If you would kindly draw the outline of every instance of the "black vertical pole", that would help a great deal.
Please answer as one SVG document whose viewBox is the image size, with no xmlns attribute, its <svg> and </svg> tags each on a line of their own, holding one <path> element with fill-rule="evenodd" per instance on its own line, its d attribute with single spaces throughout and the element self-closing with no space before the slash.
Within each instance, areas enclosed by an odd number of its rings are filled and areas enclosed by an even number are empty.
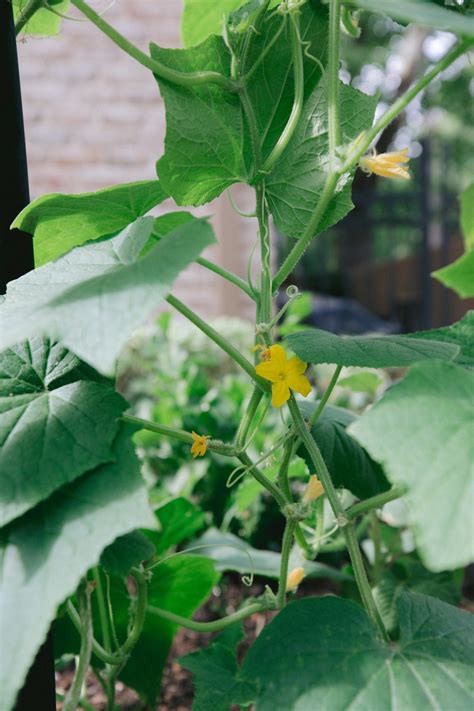
<svg viewBox="0 0 474 711">
<path fill-rule="evenodd" d="M 3 178 L 0 193 L 0 293 L 4 293 L 7 282 L 22 275 L 33 268 L 33 252 L 31 236 L 17 231 L 10 231 L 10 224 L 16 216 L 29 201 L 29 194 L 25 142 L 16 43 L 11 2 L 7 0 L 0 0 L 0 89 L 2 128 L 0 134 L 0 153 L 2 157 Z"/>
<path fill-rule="evenodd" d="M 3 177 L 0 192 L 0 294 L 5 292 L 8 281 L 15 279 L 33 268 L 33 249 L 31 236 L 17 230 L 11 231 L 10 225 L 14 218 L 29 201 L 28 177 L 18 64 L 12 6 L 10 0 L 0 0 L 0 98 L 2 125 L 0 133 L 0 154 L 2 158 Z M 54 659 L 51 632 L 40 649 L 17 700 L 15 711 L 31 711 L 35 709 L 54 711 L 56 707 L 55 694 Z"/>
</svg>

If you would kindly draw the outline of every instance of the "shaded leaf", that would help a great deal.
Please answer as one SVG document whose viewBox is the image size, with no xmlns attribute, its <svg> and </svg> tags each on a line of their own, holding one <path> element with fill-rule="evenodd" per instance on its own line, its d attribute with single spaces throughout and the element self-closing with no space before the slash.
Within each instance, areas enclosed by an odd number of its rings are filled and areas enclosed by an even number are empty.
<svg viewBox="0 0 474 711">
<path fill-rule="evenodd" d="M 57 35 L 60 29 L 62 20 L 59 14 L 55 14 L 44 7 L 37 10 L 21 31 L 21 34 L 45 36 Z M 58 13 L 62 14 L 66 14 L 70 4 L 69 0 L 49 0 L 48 4 Z M 28 3 L 28 0 L 11 0 L 13 5 L 14 19 L 17 21 L 22 11 Z"/>
<path fill-rule="evenodd" d="M 290 603 L 261 633 L 245 658 L 240 679 L 255 684 L 258 690 L 255 711 L 274 711 L 276 698 L 279 707 L 288 711 L 305 711 L 316 708 L 320 711 L 345 711 L 349 708 L 415 711 L 422 709 L 453 709 L 467 711 L 472 707 L 474 687 L 472 664 L 474 660 L 474 617 L 469 614 L 430 597 L 406 593 L 399 600 L 400 640 L 396 645 L 388 646 L 380 641 L 365 612 L 354 603 L 334 597 L 308 598 Z"/>
<path fill-rule="evenodd" d="M 154 511 L 161 528 L 159 532 L 148 531 L 147 534 L 154 545 L 158 555 L 163 553 L 172 547 L 191 537 L 205 525 L 205 514 L 199 509 L 185 498 L 181 497 L 167 502 Z"/>
<path fill-rule="evenodd" d="M 196 258 L 203 249 L 214 241 L 212 229 L 205 220 L 196 220 L 171 232 L 140 260 L 140 253 L 150 236 L 154 222 L 153 217 L 140 218 L 113 239 L 76 248 L 72 252 L 9 283 L 6 296 L 0 304 L 0 348 L 4 348 L 39 333 L 60 338 L 68 348 L 102 372 L 110 373 L 122 348 L 133 332 L 159 304 L 169 291 L 178 274 Z"/>
<path fill-rule="evenodd" d="M 152 559 L 155 553 L 155 548 L 153 544 L 145 534 L 138 530 L 136 530 L 119 537 L 103 551 L 100 560 L 100 564 L 104 569 L 113 574 L 122 577 L 126 576 L 132 567 L 137 566 L 143 562 Z"/>
<path fill-rule="evenodd" d="M 2 622 L 2 662 L 0 666 L 0 682 L 3 708 L 10 709 L 39 647 L 43 642 L 59 605 L 74 592 L 82 576 L 98 562 L 102 550 L 117 537 L 139 526 L 156 525 L 148 505 L 145 486 L 139 472 L 139 464 L 132 445 L 130 427 L 122 427 L 113 446 L 116 462 L 102 465 L 61 490 L 3 530 L 0 560 L 0 583 L 1 587 L 0 618 Z"/>
<path fill-rule="evenodd" d="M 346 387 L 355 392 L 364 392 L 373 396 L 383 381 L 381 379 L 376 373 L 368 371 L 364 371 L 362 372 L 354 373 L 339 380 L 338 385 Z"/>
<path fill-rule="evenodd" d="M 460 197 L 461 211 L 460 217 L 465 246 L 466 251 L 470 250 L 474 250 L 474 182 L 469 187 L 464 190 Z"/>
<path fill-rule="evenodd" d="M 119 419 L 127 404 L 106 382 L 75 381 L 79 372 L 79 360 L 62 346 L 40 338 L 35 338 L 0 353 L 0 526 L 5 525 L 45 499 L 57 489 L 97 466 L 114 459 L 112 445 L 119 426 Z"/>
<path fill-rule="evenodd" d="M 157 180 L 151 180 L 113 186 L 91 193 L 75 194 L 47 194 L 36 199 L 19 214 L 12 224 L 12 228 L 17 228 L 34 235 L 34 250 L 36 267 L 55 259 L 90 240 L 94 240 L 107 235 L 114 235 L 168 197 Z"/>
<path fill-rule="evenodd" d="M 383 467 L 392 484 L 401 484 L 407 487 L 406 501 L 419 552 L 426 566 L 434 571 L 457 568 L 474 560 L 474 540 L 469 534 L 472 524 L 472 502 L 474 495 L 473 463 L 474 459 L 474 376 L 472 372 L 450 363 L 434 362 L 415 365 L 403 380 L 387 391 L 384 397 L 350 427 L 350 432 Z"/>
<path fill-rule="evenodd" d="M 207 647 L 180 659 L 180 664 L 193 673 L 196 690 L 193 706 L 193 711 L 228 711 L 232 704 L 240 704 L 247 706 L 255 696 L 255 689 L 247 683 L 238 680 L 239 669 L 236 657 L 237 645 L 244 637 L 240 625 L 232 625 L 222 633 Z"/>
<path fill-rule="evenodd" d="M 287 336 L 285 340 L 296 355 L 306 362 L 317 363 L 328 363 L 346 366 L 353 366 L 379 368 L 390 367 L 404 367 L 420 361 L 434 359 L 453 360 L 459 352 L 459 348 L 455 345 L 447 343 L 439 343 L 432 340 L 422 340 L 417 338 L 405 336 L 340 336 L 317 329 L 308 329 Z"/>
<path fill-rule="evenodd" d="M 364 499 L 390 489 L 390 485 L 386 478 L 383 470 L 348 432 L 346 428 L 357 419 L 356 415 L 342 408 L 327 405 L 311 429 L 311 433 L 319 448 L 326 463 L 335 487 L 343 487 L 349 490 L 359 498 Z M 314 403 L 299 402 L 299 407 L 305 419 L 309 419 L 316 407 Z M 310 471 L 314 471 L 312 461 L 303 445 L 298 452 L 303 456 Z"/>
</svg>

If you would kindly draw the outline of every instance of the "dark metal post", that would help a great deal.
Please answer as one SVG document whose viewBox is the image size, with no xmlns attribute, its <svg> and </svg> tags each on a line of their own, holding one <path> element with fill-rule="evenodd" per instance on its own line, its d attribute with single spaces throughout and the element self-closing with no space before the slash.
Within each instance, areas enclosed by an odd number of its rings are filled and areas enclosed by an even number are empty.
<svg viewBox="0 0 474 711">
<path fill-rule="evenodd" d="M 28 178 L 16 42 L 11 1 L 7 0 L 0 0 L 0 86 L 2 129 L 0 133 L 0 154 L 2 158 L 3 177 L 0 192 L 0 294 L 5 292 L 8 281 L 15 279 L 33 268 L 33 249 L 31 236 L 16 230 L 11 232 L 10 225 L 14 218 L 29 201 Z M 52 711 L 56 708 L 55 693 L 54 660 L 51 632 L 46 641 L 40 649 L 17 700 L 15 711 L 31 711 L 37 709 Z"/>
</svg>

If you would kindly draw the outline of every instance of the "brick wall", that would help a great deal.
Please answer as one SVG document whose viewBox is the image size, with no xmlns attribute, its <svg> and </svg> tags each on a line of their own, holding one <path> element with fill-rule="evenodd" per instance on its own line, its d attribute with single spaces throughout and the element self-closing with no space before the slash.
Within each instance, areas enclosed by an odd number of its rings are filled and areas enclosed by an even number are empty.
<svg viewBox="0 0 474 711">
<path fill-rule="evenodd" d="M 165 129 L 164 107 L 153 75 L 116 47 L 89 22 L 65 20 L 60 36 L 52 38 L 29 38 L 18 45 L 28 153 L 30 185 L 32 198 L 48 192 L 77 192 L 91 191 L 113 184 L 155 177 L 155 162 L 162 152 Z M 135 44 L 146 51 L 150 40 L 169 47 L 180 46 L 179 24 L 182 5 L 181 0 L 115 0 L 104 13 L 107 20 Z M 228 314 L 252 317 L 252 305 L 244 294 L 201 267 L 193 265 L 180 278 L 174 293 L 195 309 L 208 316 Z M 255 233 L 254 220 L 240 218 L 230 207 L 226 195 L 195 212 L 199 214 L 211 214 L 220 245 L 207 250 L 204 255 L 242 275 L 246 274 L 246 261 Z M 242 186 L 232 191 L 243 210 L 252 210 L 252 197 Z M 91 4 L 99 11 L 108 5 L 107 0 L 92 0 Z M 173 208 L 173 202 L 169 201 L 161 210 Z M 70 14 L 80 17 L 73 9 Z"/>
</svg>

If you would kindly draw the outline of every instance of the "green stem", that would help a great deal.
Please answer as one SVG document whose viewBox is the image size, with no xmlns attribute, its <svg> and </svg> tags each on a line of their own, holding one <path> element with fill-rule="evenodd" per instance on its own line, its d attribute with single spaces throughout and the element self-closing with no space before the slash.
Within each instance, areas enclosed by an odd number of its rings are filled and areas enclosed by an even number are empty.
<svg viewBox="0 0 474 711">
<path fill-rule="evenodd" d="M 237 275 L 214 263 L 204 258 L 200 257 L 196 259 L 196 263 L 217 274 L 240 289 L 245 293 L 255 302 L 255 296 L 246 281 Z"/>
<path fill-rule="evenodd" d="M 336 539 L 328 543 L 323 544 L 321 548 L 323 553 L 336 552 L 347 549 L 346 540 Z M 367 530 L 370 524 L 370 516 L 366 515 L 362 520 L 355 528 L 355 533 L 358 540 L 362 537 Z"/>
<path fill-rule="evenodd" d="M 371 590 L 352 523 L 347 517 L 338 496 L 330 475 L 318 446 L 311 435 L 306 423 L 303 418 L 292 393 L 288 404 L 295 428 L 304 444 L 321 481 L 337 521 L 342 528 L 353 567 L 356 580 L 364 605 L 369 616 L 383 638 L 387 640 L 388 635 L 373 598 Z"/>
<path fill-rule="evenodd" d="M 262 166 L 261 172 L 265 174 L 270 172 L 273 168 L 286 148 L 292 137 L 298 124 L 302 112 L 304 99 L 304 83 L 303 50 L 300 37 L 299 24 L 299 13 L 295 12 L 290 15 L 290 40 L 292 51 L 292 56 L 294 80 L 294 97 L 292 109 L 286 125 L 272 151 Z"/>
<path fill-rule="evenodd" d="M 194 441 L 192 434 L 183 430 L 167 426 L 130 415 L 124 414 L 121 419 L 125 422 L 139 426 L 139 427 L 192 445 Z M 236 455 L 236 451 L 234 447 L 217 440 L 211 439 L 207 441 L 207 448 L 215 453 L 232 457 Z"/>
<path fill-rule="evenodd" d="M 320 496 L 316 503 L 316 517 L 315 536 L 316 542 L 312 549 L 312 560 L 316 559 L 321 547 L 324 530 L 324 497 Z"/>
<path fill-rule="evenodd" d="M 238 459 L 247 467 L 249 472 L 275 499 L 280 507 L 281 508 L 285 507 L 287 503 L 285 498 L 280 491 L 270 479 L 264 475 L 245 452 L 238 453 Z"/>
<path fill-rule="evenodd" d="M 263 396 L 262 391 L 255 386 L 246 409 L 239 425 L 235 438 L 235 448 L 240 451 L 245 445 L 250 428 Z"/>
<path fill-rule="evenodd" d="M 335 387 L 343 366 L 337 366 L 332 377 L 330 382 L 323 396 L 320 401 L 318 406 L 313 413 L 309 419 L 308 423 L 311 427 L 315 424 L 325 407 Z"/>
<path fill-rule="evenodd" d="M 272 288 L 271 265 L 271 256 L 270 233 L 268 218 L 268 210 L 265 198 L 265 184 L 263 180 L 255 187 L 257 202 L 257 215 L 259 227 L 259 236 L 261 252 L 261 271 L 259 311 L 258 316 L 259 321 L 267 324 L 271 321 L 272 313 Z M 267 345 L 270 345 L 270 333 L 264 332 L 263 337 Z"/>
<path fill-rule="evenodd" d="M 112 654 L 106 651 L 102 645 L 94 638 L 92 645 L 93 653 L 106 664 L 116 665 L 120 664 L 128 658 L 120 656 L 118 652 L 116 654 Z M 81 633 L 81 622 L 80 617 L 71 600 L 68 600 L 66 606 L 67 612 L 73 624 L 78 632 Z"/>
<path fill-rule="evenodd" d="M 400 97 L 393 104 L 380 118 L 372 128 L 364 134 L 363 141 L 357 145 L 357 150 L 349 155 L 339 173 L 343 173 L 352 169 L 358 162 L 370 146 L 372 142 L 381 131 L 385 128 L 401 113 L 412 100 L 442 72 L 447 68 L 460 56 L 474 46 L 474 38 L 470 38 L 459 42 L 439 60 L 430 71 L 429 71 L 414 84 Z"/>
<path fill-rule="evenodd" d="M 281 559 L 277 598 L 278 607 L 281 608 L 285 606 L 286 602 L 286 589 L 288 574 L 289 560 L 295 532 L 296 522 L 292 519 L 288 519 L 286 523 L 282 541 Z"/>
<path fill-rule="evenodd" d="M 403 496 L 406 491 L 405 487 L 401 486 L 396 486 L 387 491 L 360 502 L 351 507 L 345 512 L 347 517 L 351 520 L 359 515 L 371 510 L 381 508 L 387 503 Z"/>
<path fill-rule="evenodd" d="M 327 177 L 323 191 L 316 207 L 301 238 L 296 242 L 273 279 L 273 287 L 275 291 L 285 280 L 293 270 L 306 250 L 317 231 L 318 226 L 333 195 L 337 184 L 338 178 L 338 174 L 329 173 Z"/>
<path fill-rule="evenodd" d="M 243 85 L 240 89 L 239 94 L 241 102 L 248 124 L 250 136 L 252 151 L 254 166 L 254 174 L 257 175 L 261 164 L 260 141 L 260 137 L 254 111 L 248 95 L 247 88 Z"/>
<path fill-rule="evenodd" d="M 84 682 L 91 658 L 93 646 L 93 634 L 92 619 L 91 602 L 90 598 L 91 594 L 86 581 L 79 587 L 77 595 L 79 603 L 79 612 L 81 643 L 79 655 L 79 660 L 73 682 L 66 696 L 63 707 L 63 711 L 75 711 L 79 703 Z"/>
<path fill-rule="evenodd" d="M 78 9 L 99 29 L 103 32 L 120 48 L 159 77 L 181 86 L 191 88 L 199 84 L 215 83 L 230 91 L 236 91 L 236 84 L 229 78 L 214 71 L 209 71 L 186 73 L 172 69 L 152 58 L 134 45 L 110 25 L 83 0 L 71 0 L 72 4 Z"/>
<path fill-rule="evenodd" d="M 278 473 L 278 484 L 281 490 L 287 498 L 288 502 L 292 502 L 292 497 L 288 475 L 289 466 L 291 462 L 294 450 L 294 438 L 291 437 L 286 441 L 285 445 L 282 462 L 281 462 Z"/>
<path fill-rule="evenodd" d="M 169 304 L 183 315 L 212 340 L 234 360 L 250 377 L 258 386 L 262 390 L 266 392 L 270 390 L 270 384 L 256 374 L 254 365 L 249 361 L 228 341 L 219 333 L 179 300 L 170 294 L 166 299 Z"/>
<path fill-rule="evenodd" d="M 82 698 L 80 698 L 78 702 L 78 707 L 83 709 L 86 711 L 96 711 L 96 707 L 89 703 L 86 699 Z M 60 702 L 64 702 L 65 700 L 65 695 L 62 694 L 58 692 L 56 692 L 56 700 Z"/>
<path fill-rule="evenodd" d="M 331 172 L 335 172 L 337 160 L 336 153 L 337 149 L 340 144 L 339 96 L 339 55 L 341 4 L 340 0 L 330 0 L 329 15 L 329 43 L 328 66 L 328 84 L 327 89 L 328 111 L 328 131 Z"/>
<path fill-rule="evenodd" d="M 382 542 L 381 537 L 380 522 L 375 511 L 371 511 L 371 524 L 370 529 L 372 541 L 374 545 L 374 562 L 372 568 L 372 572 L 371 579 L 374 586 L 379 583 L 380 575 L 383 565 Z"/>
<path fill-rule="evenodd" d="M 102 639 L 105 649 L 110 653 L 112 649 L 107 611 L 99 568 L 95 567 L 93 570 L 93 577 L 96 587 L 97 599 L 102 635 Z"/>
<path fill-rule="evenodd" d="M 43 0 L 29 0 L 19 14 L 15 23 L 15 34 L 18 35 L 22 31 L 24 27 L 27 23 L 33 16 L 36 12 L 44 6 Z"/>
<path fill-rule="evenodd" d="M 136 610 L 135 617 L 131 631 L 124 643 L 117 653 L 123 656 L 128 656 L 136 644 L 141 634 L 146 616 L 147 606 L 147 581 L 145 573 L 137 568 L 132 568 L 131 573 L 137 585 L 137 591 Z"/>
<path fill-rule="evenodd" d="M 154 614 L 169 621 L 188 629 L 199 632 L 215 632 L 220 631 L 235 623 L 247 618 L 251 615 L 266 610 L 265 604 L 257 603 L 253 603 L 230 615 L 222 619 L 209 622 L 201 622 L 186 618 L 166 610 L 153 606 L 148 605 L 147 609 L 149 613 Z"/>
</svg>

